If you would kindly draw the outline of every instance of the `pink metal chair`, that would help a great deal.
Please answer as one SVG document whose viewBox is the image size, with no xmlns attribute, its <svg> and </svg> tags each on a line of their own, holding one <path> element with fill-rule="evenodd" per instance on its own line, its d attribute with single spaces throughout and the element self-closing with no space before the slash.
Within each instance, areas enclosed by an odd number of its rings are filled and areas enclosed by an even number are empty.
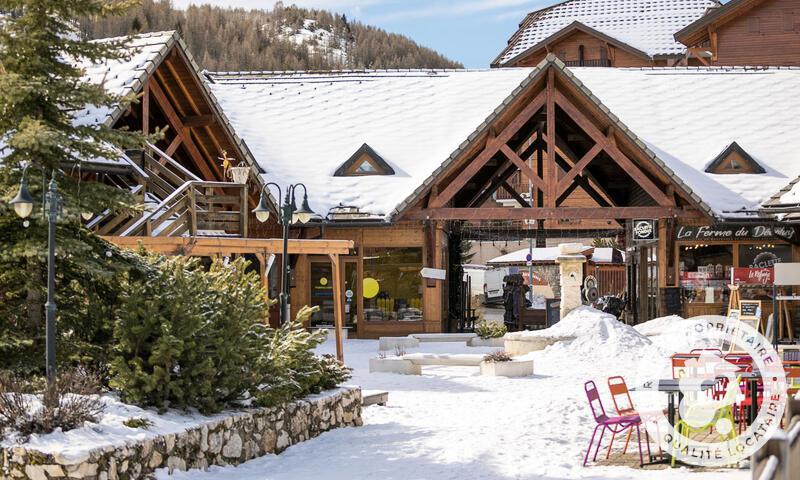
<svg viewBox="0 0 800 480">
<path fill-rule="evenodd" d="M 639 426 L 641 422 L 639 415 L 633 415 L 609 417 L 604 408 L 597 387 L 593 381 L 587 381 L 584 386 L 588 401 L 596 424 L 585 456 L 583 465 L 586 466 L 589 454 L 594 444 L 594 440 L 598 430 L 601 429 L 600 434 L 595 450 L 593 461 L 595 461 L 601 445 L 603 436 L 607 429 L 614 435 L 622 433 L 626 430 L 636 428 L 639 446 L 640 466 L 644 464 Z"/>
</svg>

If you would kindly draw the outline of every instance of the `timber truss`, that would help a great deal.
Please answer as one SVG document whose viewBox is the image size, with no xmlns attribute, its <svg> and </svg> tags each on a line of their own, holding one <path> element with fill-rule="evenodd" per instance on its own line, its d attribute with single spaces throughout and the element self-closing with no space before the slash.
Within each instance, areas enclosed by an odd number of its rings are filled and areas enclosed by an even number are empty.
<svg viewBox="0 0 800 480">
<path fill-rule="evenodd" d="M 617 228 L 628 218 L 666 218 L 678 216 L 700 216 L 699 210 L 687 210 L 693 203 L 687 195 L 678 195 L 672 178 L 662 169 L 628 136 L 620 133 L 620 125 L 611 120 L 607 114 L 551 62 L 539 72 L 538 78 L 533 80 L 510 101 L 504 111 L 496 116 L 461 154 L 429 183 L 430 188 L 405 215 L 411 219 L 484 221 L 489 220 L 535 220 L 545 222 L 552 228 Z M 503 206 L 498 201 L 498 192 L 515 205 Z"/>
</svg>

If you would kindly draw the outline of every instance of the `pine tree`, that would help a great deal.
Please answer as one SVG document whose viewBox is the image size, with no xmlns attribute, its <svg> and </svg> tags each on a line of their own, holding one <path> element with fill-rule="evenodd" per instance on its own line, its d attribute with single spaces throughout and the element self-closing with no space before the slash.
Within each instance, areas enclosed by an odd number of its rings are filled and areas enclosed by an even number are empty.
<svg viewBox="0 0 800 480">
<path fill-rule="evenodd" d="M 0 319 L 0 331 L 37 332 L 34 337 L 19 339 L 38 352 L 41 346 L 45 274 L 46 248 L 46 224 L 37 208 L 26 225 L 16 217 L 7 202 L 17 191 L 24 171 L 34 199 L 41 199 L 43 185 L 54 173 L 63 199 L 64 209 L 57 237 L 57 304 L 62 305 L 57 321 L 81 316 L 88 303 L 79 297 L 93 287 L 93 279 L 99 279 L 126 262 L 117 254 L 105 256 L 110 247 L 80 227 L 80 212 L 122 211 L 135 208 L 133 197 L 116 188 L 92 181 L 82 181 L 79 168 L 85 159 L 115 159 L 119 148 L 141 146 L 144 138 L 139 134 L 78 120 L 77 112 L 90 108 L 107 108 L 113 105 L 126 105 L 135 98 L 112 95 L 101 85 L 88 83 L 78 65 L 125 57 L 124 41 L 92 42 L 78 36 L 74 19 L 80 17 L 101 17 L 122 12 L 136 2 L 132 0 L 0 0 L 0 156 L 0 268 L 12 267 L 23 270 L 25 275 L 0 277 L 0 294 L 3 302 L 14 300 L 23 304 L 28 320 L 7 316 Z M 68 323 L 58 325 L 63 340 L 77 327 Z M 71 271 L 82 271 L 80 278 L 67 276 Z M 79 288 L 69 288 L 76 281 Z M 89 257 L 99 260 L 87 263 Z"/>
</svg>

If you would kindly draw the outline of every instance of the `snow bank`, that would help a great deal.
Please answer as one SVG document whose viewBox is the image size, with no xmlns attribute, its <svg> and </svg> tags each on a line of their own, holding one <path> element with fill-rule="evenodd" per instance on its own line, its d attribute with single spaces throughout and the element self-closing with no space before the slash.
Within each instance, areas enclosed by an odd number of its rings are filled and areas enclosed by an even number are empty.
<svg viewBox="0 0 800 480">
<path fill-rule="evenodd" d="M 660 335 L 672 330 L 681 322 L 685 320 L 684 318 L 677 315 L 669 315 L 671 316 L 660 317 L 637 325 L 633 328 L 643 335 L 648 336 Z"/>
</svg>

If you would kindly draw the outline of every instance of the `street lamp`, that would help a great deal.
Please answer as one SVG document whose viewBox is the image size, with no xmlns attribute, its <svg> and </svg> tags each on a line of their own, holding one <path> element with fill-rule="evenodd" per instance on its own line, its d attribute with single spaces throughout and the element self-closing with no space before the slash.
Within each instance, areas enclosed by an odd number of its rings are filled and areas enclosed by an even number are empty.
<svg viewBox="0 0 800 480">
<path fill-rule="evenodd" d="M 55 331 L 56 327 L 55 278 L 55 259 L 56 223 L 61 212 L 62 200 L 61 196 L 58 192 L 54 169 L 49 183 L 44 202 L 44 214 L 48 222 L 48 284 L 47 301 L 45 305 L 46 315 L 46 371 L 48 390 L 55 386 L 56 371 L 56 338 Z M 9 202 L 13 207 L 17 215 L 21 218 L 27 218 L 33 210 L 33 200 L 28 189 L 28 184 L 25 176 L 28 167 L 26 166 L 23 171 L 18 194 Z"/>
<path fill-rule="evenodd" d="M 278 209 L 278 222 L 283 228 L 282 277 L 282 281 L 280 297 L 280 312 L 281 325 L 289 321 L 289 289 L 290 267 L 288 259 L 288 249 L 289 229 L 292 224 L 306 224 L 316 215 L 311 209 L 308 203 L 307 187 L 303 184 L 299 183 L 287 186 L 283 204 Z M 280 201 L 282 192 L 280 186 L 275 183 L 271 182 L 264 185 L 261 192 L 259 203 L 253 211 L 258 221 L 264 223 L 269 219 L 271 211 L 267 199 L 270 185 L 276 188 L 278 193 L 277 197 Z M 303 188 L 303 200 L 300 208 L 296 208 L 296 190 L 299 186 Z"/>
</svg>

